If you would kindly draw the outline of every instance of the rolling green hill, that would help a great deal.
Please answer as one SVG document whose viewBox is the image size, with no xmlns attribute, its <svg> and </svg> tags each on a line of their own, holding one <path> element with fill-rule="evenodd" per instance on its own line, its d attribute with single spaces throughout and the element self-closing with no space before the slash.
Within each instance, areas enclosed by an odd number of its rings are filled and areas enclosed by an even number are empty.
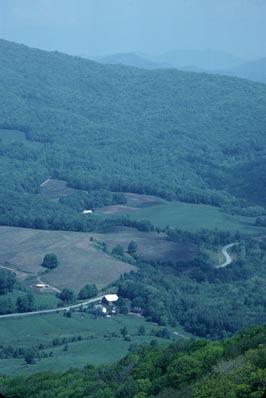
<svg viewBox="0 0 266 398">
<path fill-rule="evenodd" d="M 246 198 L 253 203 L 265 204 L 265 191 L 266 115 L 266 89 L 264 85 L 228 77 L 167 70 L 148 71 L 117 65 L 105 65 L 55 52 L 47 52 L 0 40 L 0 128 L 1 224 L 29 226 L 21 214 L 26 212 L 35 219 L 41 214 L 47 223 L 56 214 L 62 218 L 68 211 L 68 218 L 75 217 L 82 223 L 74 210 L 38 197 L 40 183 L 50 176 L 64 180 L 72 187 L 84 190 L 105 190 L 154 194 L 169 199 L 218 205 L 231 203 L 243 205 L 242 199 Z M 259 171 L 255 176 L 260 182 L 259 186 L 254 186 L 254 175 L 249 171 L 251 166 Z"/>
<path fill-rule="evenodd" d="M 87 397 L 96 398 L 195 398 L 262 398 L 266 388 L 266 358 L 266 337 L 265 326 L 253 326 L 241 332 L 232 338 L 221 342 L 193 341 L 181 341 L 165 346 L 161 345 L 151 347 L 147 345 L 139 349 L 132 349 L 130 353 L 117 363 L 96 368 L 89 365 L 82 370 L 72 369 L 64 373 L 53 373 L 48 371 L 30 376 L 22 376 L 14 378 L 4 377 L 0 378 L 0 391 L 12 398 L 18 397 L 39 398 L 58 398 L 63 396 L 67 398 L 83 398 Z"/>
<path fill-rule="evenodd" d="M 188 331 L 198 336 L 216 339 L 227 337 L 245 326 L 265 321 L 265 241 L 256 237 L 241 241 L 236 229 L 247 234 L 264 231 L 253 226 L 256 216 L 265 216 L 266 196 L 266 86 L 238 78 L 170 70 L 146 70 L 118 65 L 105 65 L 55 52 L 47 52 L 0 40 L 0 220 L 3 236 L 1 249 L 4 265 L 36 276 L 43 254 L 54 251 L 62 258 L 62 266 L 47 275 L 47 281 L 61 287 L 70 286 L 78 290 L 86 281 L 93 281 L 101 287 L 111 282 L 124 272 L 136 268 L 122 261 L 128 254 L 118 259 L 110 256 L 120 246 L 125 251 L 132 240 L 137 246 L 135 261 L 138 271 L 121 276 L 112 286 L 130 308 L 139 308 L 145 318 L 159 324 L 158 328 L 179 323 Z M 265 327 L 254 327 L 230 340 L 219 342 L 191 341 L 165 347 L 139 348 L 133 343 L 151 340 L 136 337 L 136 341 L 124 340 L 112 345 L 110 333 L 102 333 L 108 351 L 107 362 L 120 357 L 129 348 L 131 353 L 116 365 L 99 368 L 88 366 L 82 371 L 71 370 L 63 375 L 49 373 L 14 380 L 4 377 L 0 379 L 0 391 L 11 397 L 25 396 L 30 388 L 32 397 L 66 396 L 104 398 L 166 398 L 243 397 L 258 398 L 265 385 Z M 97 344 L 84 342 L 70 346 L 70 356 L 62 349 L 54 349 L 61 362 L 61 369 L 71 366 L 72 357 L 75 366 L 87 363 L 81 356 L 93 348 L 94 365 L 103 361 L 97 358 Z M 233 249 L 234 264 L 226 269 L 216 269 L 213 263 L 219 246 L 237 241 L 238 245 Z M 81 313 L 67 320 L 73 324 L 73 334 L 79 327 L 87 328 Z M 10 372 L 15 362 L 18 370 L 29 365 L 18 363 L 14 349 L 11 360 L 1 374 Z M 130 216 L 115 217 L 115 209 L 132 209 Z M 103 214 L 91 214 L 96 209 L 105 209 L 112 207 L 113 217 Z M 46 357 L 39 369 L 48 369 L 54 361 Z M 210 231 L 213 227 L 228 229 L 233 232 Z M 163 233 L 160 228 L 170 224 L 181 229 L 167 228 Z M 97 250 L 96 246 L 105 243 L 105 252 Z M 3 353 L 10 353 L 10 347 L 1 347 Z M 144 217 L 158 226 L 156 231 Z M 198 232 L 201 226 L 206 226 L 206 231 Z M 91 211 L 82 215 L 84 209 Z"/>
</svg>

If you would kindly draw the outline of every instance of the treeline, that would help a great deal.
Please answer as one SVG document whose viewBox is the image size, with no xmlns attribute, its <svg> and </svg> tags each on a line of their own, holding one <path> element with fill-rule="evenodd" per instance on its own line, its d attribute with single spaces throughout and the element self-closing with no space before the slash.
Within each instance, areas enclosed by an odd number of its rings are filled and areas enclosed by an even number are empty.
<svg viewBox="0 0 266 398">
<path fill-rule="evenodd" d="M 239 241 L 242 237 L 239 231 L 234 232 L 226 231 L 215 229 L 211 230 L 207 229 L 202 229 L 197 232 L 193 232 L 185 231 L 175 228 L 167 227 L 164 231 L 166 234 L 168 239 L 175 242 L 189 242 L 197 244 L 203 244 L 216 247 L 221 245 L 225 245 L 230 243 Z"/>
<path fill-rule="evenodd" d="M 30 398 L 57 398 L 62 397 L 89 398 L 192 398 L 222 398 L 226 397 L 235 398 L 261 398 L 265 391 L 266 385 L 266 330 L 265 326 L 253 326 L 241 332 L 232 338 L 221 342 L 215 342 L 184 340 L 168 345 L 145 345 L 132 351 L 116 364 L 96 368 L 90 365 L 81 370 L 72 369 L 65 373 L 61 374 L 49 372 L 41 373 L 32 376 L 6 377 L 0 377 L 0 392 L 11 398 L 22 396 Z"/>
<path fill-rule="evenodd" d="M 12 292 L 16 284 L 16 277 L 15 273 L 14 273 L 9 270 L 2 268 L 0 268 L 0 295 L 3 295 L 9 292 Z"/>
<path fill-rule="evenodd" d="M 4 296 L 0 297 L 0 315 L 2 315 L 14 313 L 18 313 L 31 312 L 36 309 L 34 301 L 34 296 L 30 293 L 28 293 L 18 297 L 15 302 L 10 297 L 6 297 Z"/>
<path fill-rule="evenodd" d="M 264 216 L 266 213 L 266 208 L 261 206 L 248 206 L 244 207 L 238 206 L 240 207 L 234 206 L 227 206 L 229 207 L 224 206 L 222 207 L 223 211 L 224 211 L 233 215 L 239 215 L 249 217 L 255 217 Z"/>
<path fill-rule="evenodd" d="M 27 364 L 33 364 L 36 360 L 40 360 L 49 356 L 53 356 L 53 351 L 48 352 L 46 351 L 59 346 L 64 345 L 65 347 L 65 351 L 67 351 L 67 345 L 73 343 L 84 340 L 84 337 L 77 335 L 78 336 L 55 338 L 50 342 L 44 344 L 42 343 L 37 346 L 25 347 L 14 347 L 10 345 L 8 346 L 4 346 L 0 345 L 0 359 L 8 359 L 12 358 L 17 359 L 23 358 Z M 87 340 L 92 338 L 88 337 Z"/>
<path fill-rule="evenodd" d="M 0 314 L 7 314 L 15 312 L 30 312 L 35 309 L 34 302 L 34 296 L 30 293 L 26 293 L 26 289 L 17 281 L 15 273 L 7 269 L 0 269 Z M 13 292 L 14 288 L 15 289 L 25 292 L 22 296 L 17 297 L 16 302 L 7 294 Z"/>
<path fill-rule="evenodd" d="M 150 222 L 146 221 L 132 221 L 125 217 L 113 217 L 103 218 L 92 214 L 86 215 L 68 206 L 51 201 L 46 201 L 39 196 L 32 196 L 26 193 L 14 193 L 9 191 L 4 193 L 0 191 L 0 225 L 14 226 L 18 227 L 39 229 L 56 230 L 63 230 L 83 232 L 100 231 L 105 231 L 115 226 L 130 226 L 143 231 L 149 231 L 154 229 Z M 123 201 L 123 195 L 118 195 L 117 199 L 111 199 L 114 200 Z M 112 198 L 117 196 L 113 195 Z"/>
<path fill-rule="evenodd" d="M 95 210 L 96 208 L 100 208 L 104 206 L 112 205 L 117 204 L 125 204 L 126 200 L 125 196 L 121 193 L 114 193 L 104 190 L 95 190 L 87 192 L 75 192 L 70 194 L 66 196 L 59 197 L 59 202 L 66 206 L 78 211 L 83 211 L 84 209 L 88 209 Z"/>
<path fill-rule="evenodd" d="M 174 200 L 196 204 L 205 204 L 220 207 L 225 207 L 230 204 L 236 206 L 236 208 L 246 203 L 245 200 L 237 198 L 227 193 L 212 189 L 207 189 L 203 190 L 199 188 L 177 187 L 178 188 L 170 187 L 163 189 L 157 188 L 160 184 L 160 180 L 155 180 L 155 177 L 151 175 L 146 179 L 145 184 L 137 181 L 135 176 L 133 175 L 129 178 L 123 177 L 116 181 L 112 178 L 107 182 L 103 175 L 103 180 L 99 175 L 98 179 L 94 176 L 88 178 L 80 169 L 74 176 L 66 172 L 55 172 L 56 178 L 65 179 L 70 187 L 80 190 L 96 190 L 107 189 L 112 192 L 130 192 L 138 194 L 152 195 L 160 197 L 166 200 L 172 201 Z"/>
</svg>

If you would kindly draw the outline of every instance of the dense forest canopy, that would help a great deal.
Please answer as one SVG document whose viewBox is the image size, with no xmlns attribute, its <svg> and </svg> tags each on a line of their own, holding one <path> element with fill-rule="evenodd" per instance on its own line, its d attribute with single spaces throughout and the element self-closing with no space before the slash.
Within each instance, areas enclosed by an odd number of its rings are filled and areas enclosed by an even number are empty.
<svg viewBox="0 0 266 398">
<path fill-rule="evenodd" d="M 102 190 L 121 192 L 153 193 L 168 199 L 175 199 L 198 203 L 210 203 L 218 206 L 229 203 L 237 205 L 247 203 L 265 205 L 266 99 L 266 85 L 228 77 L 168 70 L 149 71 L 117 65 L 101 65 L 95 62 L 54 52 L 47 52 L 0 40 L 0 132 L 1 196 L 4 200 L 1 223 L 19 225 L 16 211 L 24 212 L 23 204 L 12 208 L 12 199 L 22 202 L 21 195 L 28 195 L 27 201 L 34 213 L 40 183 L 50 176 L 64 180 L 72 187 L 84 190 Z M 37 206 L 45 209 L 64 212 L 65 207 L 44 201 Z M 71 208 L 72 215 L 76 211 Z"/>
</svg>

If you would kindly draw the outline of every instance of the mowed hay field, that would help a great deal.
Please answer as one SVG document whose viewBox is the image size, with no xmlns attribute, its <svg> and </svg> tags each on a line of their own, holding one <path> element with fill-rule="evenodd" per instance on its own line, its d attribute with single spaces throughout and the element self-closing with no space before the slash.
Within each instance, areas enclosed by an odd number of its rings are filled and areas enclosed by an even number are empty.
<svg viewBox="0 0 266 398">
<path fill-rule="evenodd" d="M 58 314 L 49 314 L 10 319 L 0 319 L 0 337 L 1 343 L 4 347 L 11 346 L 15 348 L 24 347 L 24 348 L 37 347 L 42 343 L 45 348 L 39 352 L 45 352 L 48 354 L 52 351 L 52 356 L 38 360 L 33 365 L 26 365 L 24 358 L 13 359 L 0 359 L 0 374 L 13 375 L 19 373 L 30 373 L 49 370 L 60 371 L 65 371 L 71 367 L 80 367 L 90 364 L 96 365 L 114 362 L 122 357 L 127 353 L 130 346 L 135 343 L 139 344 L 148 343 L 154 338 L 161 343 L 170 341 L 159 338 L 151 334 L 152 329 L 155 333 L 163 328 L 151 322 L 147 322 L 141 317 L 119 315 L 114 317 L 102 319 L 96 319 L 89 314 L 77 311 L 73 313 L 71 318 L 65 317 L 62 313 Z M 180 327 L 171 330 L 171 339 L 177 339 L 181 337 L 184 332 Z M 126 327 L 131 340 L 127 341 L 121 336 L 121 328 Z M 61 339 L 66 338 L 66 342 L 59 345 L 54 345 L 53 340 L 57 338 Z M 145 335 L 139 335 L 138 330 L 142 324 L 145 329 Z M 181 333 L 181 336 L 176 333 L 174 331 Z M 76 341 L 68 341 L 72 339 Z M 67 344 L 67 351 L 65 347 Z"/>
<path fill-rule="evenodd" d="M 92 234 L 60 231 L 48 231 L 0 226 L 0 233 L 1 237 L 0 244 L 0 264 L 22 271 L 31 275 L 36 275 L 45 271 L 41 265 L 44 255 L 51 252 L 55 253 L 58 257 L 60 264 L 57 268 L 45 274 L 41 275 L 41 279 L 51 285 L 61 289 L 65 287 L 73 288 L 77 291 L 87 283 L 95 283 L 98 288 L 102 288 L 118 278 L 122 274 L 135 269 L 135 267 L 112 257 L 96 248 L 90 240 Z"/>
<path fill-rule="evenodd" d="M 159 234 L 155 232 L 142 232 L 132 228 L 122 227 L 115 227 L 112 231 L 104 234 L 93 234 L 94 238 L 101 242 L 106 242 L 108 251 L 111 251 L 116 245 L 120 244 L 126 251 L 129 243 L 132 240 L 137 243 L 137 249 L 136 254 L 140 260 L 149 261 L 169 262 L 174 263 L 181 261 L 183 262 L 192 260 L 198 252 L 198 246 L 188 243 L 177 243 L 166 240 L 164 234 Z"/>
<path fill-rule="evenodd" d="M 265 230 L 261 227 L 255 227 L 255 217 L 247 217 L 229 214 L 224 212 L 219 208 L 207 205 L 182 203 L 183 202 L 165 202 L 165 203 L 144 208 L 140 208 L 134 211 L 129 212 L 128 215 L 131 219 L 138 220 L 149 220 L 153 225 L 162 227 L 171 226 L 171 227 L 194 232 L 203 228 L 210 229 L 215 229 L 233 231 L 239 231 L 244 234 L 251 235 L 265 233 Z"/>
</svg>

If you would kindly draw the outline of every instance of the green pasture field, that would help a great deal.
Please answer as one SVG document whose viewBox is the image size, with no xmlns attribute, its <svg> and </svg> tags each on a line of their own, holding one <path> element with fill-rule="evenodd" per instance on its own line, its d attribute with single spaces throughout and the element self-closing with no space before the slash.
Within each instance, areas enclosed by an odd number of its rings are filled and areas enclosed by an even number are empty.
<svg viewBox="0 0 266 398">
<path fill-rule="evenodd" d="M 212 206 L 199 204 L 191 204 L 179 202 L 166 202 L 166 203 L 145 208 L 129 212 L 128 215 L 131 219 L 138 220 L 149 220 L 153 225 L 162 227 L 171 226 L 171 227 L 194 232 L 203 228 L 210 229 L 215 229 L 231 231 L 238 231 L 247 235 L 252 235 L 265 233 L 265 229 L 262 227 L 257 227 L 254 225 L 255 221 L 255 217 L 247 217 L 235 215 L 231 215 L 222 211 L 221 209 Z"/>
<path fill-rule="evenodd" d="M 98 249 L 90 239 L 92 235 L 88 233 L 81 233 L 61 231 L 48 231 L 20 228 L 0 226 L 0 233 L 1 237 L 0 244 L 0 254 L 1 264 L 18 271 L 22 272 L 29 277 L 40 275 L 41 280 L 60 289 L 65 287 L 72 288 L 78 292 L 86 283 L 95 283 L 99 289 L 106 286 L 116 279 L 122 274 L 135 269 L 135 267 L 131 265 L 114 258 Z M 47 272 L 41 265 L 44 255 L 53 252 L 58 256 L 60 265 L 54 270 Z"/>
<path fill-rule="evenodd" d="M 81 336 L 82 340 L 67 343 L 67 351 L 64 351 L 65 344 L 57 346 L 52 346 L 43 350 L 48 353 L 53 352 L 53 357 L 37 359 L 35 364 L 27 365 L 23 358 L 15 359 L 0 359 L 0 374 L 7 374 L 11 375 L 36 372 L 47 370 L 60 371 L 64 371 L 72 367 L 80 367 L 90 364 L 96 365 L 106 363 L 111 363 L 121 358 L 127 353 L 130 346 L 135 343 L 148 343 L 155 338 L 159 342 L 169 342 L 169 340 L 163 339 L 150 335 L 151 330 L 158 331 L 162 328 L 155 324 L 147 322 L 142 317 L 119 315 L 111 318 L 101 319 L 96 319 L 90 314 L 77 311 L 72 313 L 72 317 L 68 318 L 62 315 L 62 313 L 30 316 L 22 318 L 4 319 L 0 319 L 0 340 L 2 346 L 11 346 L 15 348 L 22 347 L 26 348 L 28 347 L 51 344 L 54 338 L 63 337 L 69 338 Z M 126 326 L 131 340 L 127 342 L 121 335 L 120 329 Z M 138 336 L 138 329 L 142 324 L 145 329 L 145 336 Z M 171 340 L 181 338 L 171 330 Z M 182 328 L 175 328 L 176 331 L 183 333 Z"/>
</svg>

